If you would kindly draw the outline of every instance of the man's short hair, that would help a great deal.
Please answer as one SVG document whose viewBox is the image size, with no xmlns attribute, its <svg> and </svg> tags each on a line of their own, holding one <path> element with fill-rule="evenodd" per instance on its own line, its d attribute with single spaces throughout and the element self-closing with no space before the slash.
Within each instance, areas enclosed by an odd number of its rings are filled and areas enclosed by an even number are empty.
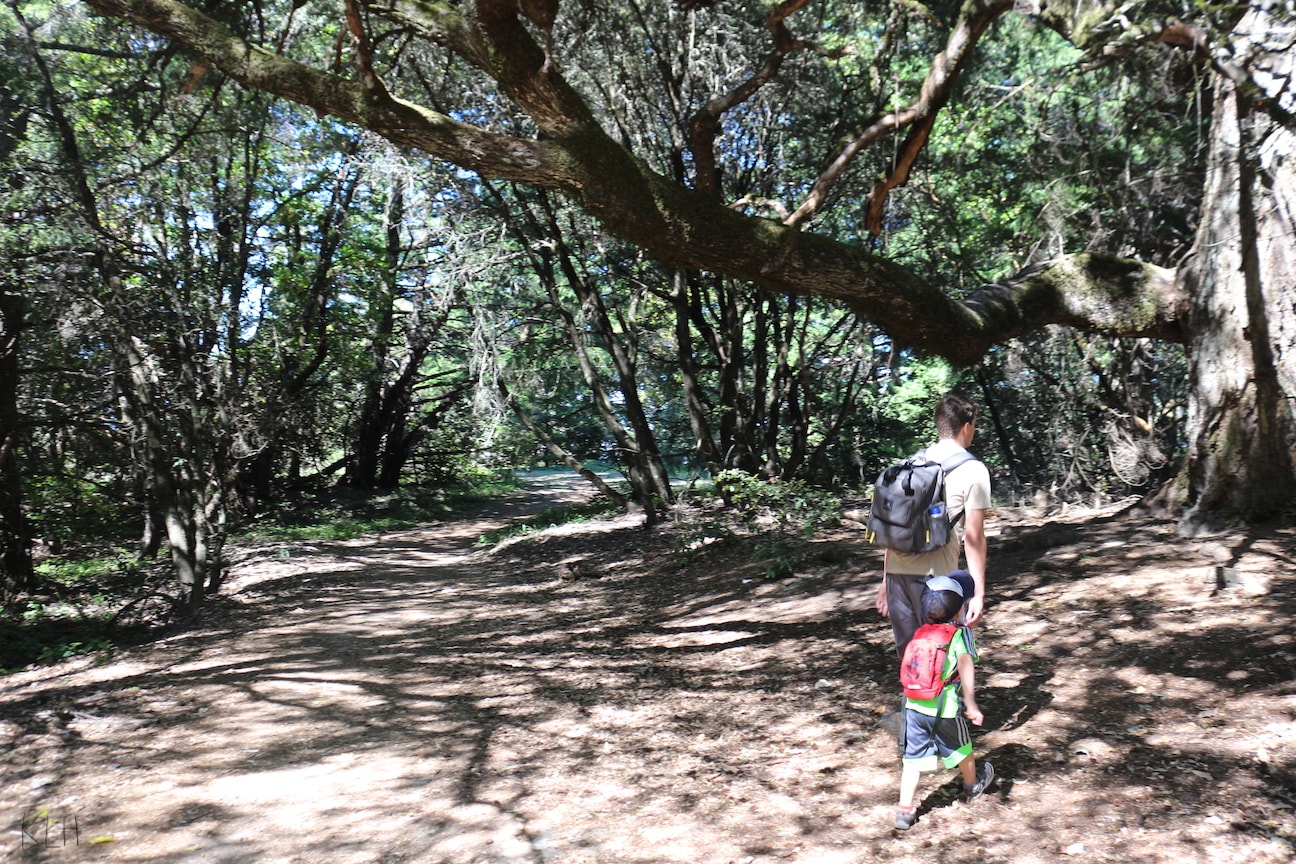
<svg viewBox="0 0 1296 864">
<path fill-rule="evenodd" d="M 935 413 L 935 424 L 939 438 L 953 438 L 966 423 L 975 421 L 979 410 L 977 404 L 959 394 L 947 394 L 938 404 Z"/>
</svg>

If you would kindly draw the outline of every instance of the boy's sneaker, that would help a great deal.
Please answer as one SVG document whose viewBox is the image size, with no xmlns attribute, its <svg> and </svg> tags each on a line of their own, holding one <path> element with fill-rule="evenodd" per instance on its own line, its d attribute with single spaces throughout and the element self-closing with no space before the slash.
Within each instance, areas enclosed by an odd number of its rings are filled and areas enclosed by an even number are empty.
<svg viewBox="0 0 1296 864">
<path fill-rule="evenodd" d="M 898 807 L 896 811 L 894 826 L 898 830 L 908 830 L 916 822 L 917 816 L 917 807 L 907 809 Z"/>
<path fill-rule="evenodd" d="M 994 779 L 994 769 L 990 762 L 983 760 L 978 766 L 975 774 L 976 782 L 970 786 L 965 784 L 963 788 L 964 800 L 970 802 L 981 796 Z"/>
</svg>

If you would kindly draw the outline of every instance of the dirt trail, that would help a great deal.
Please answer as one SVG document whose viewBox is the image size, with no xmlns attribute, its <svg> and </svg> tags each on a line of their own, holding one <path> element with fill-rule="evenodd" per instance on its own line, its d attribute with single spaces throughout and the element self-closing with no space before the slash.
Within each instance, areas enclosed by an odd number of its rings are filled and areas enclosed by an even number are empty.
<svg viewBox="0 0 1296 864">
<path fill-rule="evenodd" d="M 585 491 L 565 478 L 473 519 L 348 543 L 250 551 L 199 627 L 98 662 L 88 658 L 0 678 L 0 738 L 6 746 L 0 813 L 8 822 L 2 860 L 198 862 L 782 862 L 961 861 L 1290 862 L 1296 833 L 1296 687 L 1293 683 L 1296 539 L 1286 530 L 1185 547 L 1160 524 L 1090 520 L 1054 542 L 1037 526 L 998 524 L 994 606 L 982 635 L 986 727 L 976 746 L 996 762 L 1002 780 L 975 806 L 956 804 L 945 776 L 925 782 L 920 823 L 904 836 L 889 828 L 898 768 L 893 742 L 876 723 L 894 697 L 886 624 L 870 609 L 872 553 L 847 532 L 815 543 L 795 578 L 769 580 L 740 544 L 681 559 L 671 530 L 647 532 L 631 517 L 536 534 L 492 551 L 472 546 L 483 531 Z M 1264 594 L 1202 586 L 1222 560 L 1230 572 L 1265 576 Z"/>
</svg>

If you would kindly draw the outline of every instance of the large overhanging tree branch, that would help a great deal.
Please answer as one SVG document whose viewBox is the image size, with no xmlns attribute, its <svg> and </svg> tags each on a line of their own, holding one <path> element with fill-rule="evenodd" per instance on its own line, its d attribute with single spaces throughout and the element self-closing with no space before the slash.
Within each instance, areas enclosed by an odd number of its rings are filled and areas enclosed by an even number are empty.
<svg viewBox="0 0 1296 864">
<path fill-rule="evenodd" d="M 246 86 L 262 89 L 481 174 L 561 190 L 596 217 L 607 230 L 666 263 L 721 273 L 778 291 L 838 298 L 888 331 L 900 343 L 923 348 L 961 363 L 973 362 L 993 344 L 1055 322 L 1097 331 L 1179 340 L 1184 338 L 1172 272 L 1152 266 L 1091 256 L 1070 257 L 992 285 L 962 302 L 889 261 L 859 248 L 731 209 L 705 190 L 688 189 L 657 173 L 603 131 L 591 110 L 531 36 L 516 0 L 487 0 L 462 4 L 393 0 L 349 6 L 353 44 L 359 46 L 356 79 L 309 66 L 252 43 L 179 0 L 85 0 L 100 12 L 138 24 L 183 46 Z M 537 140 L 495 133 L 392 95 L 373 73 L 366 40 L 354 32 L 362 10 L 436 43 L 487 74 L 541 132 Z M 975 25 L 956 27 L 953 38 L 967 43 L 1005 3 L 968 0 L 963 15 Z M 934 110 L 949 82 L 943 78 L 928 100 Z M 948 51 L 951 76 L 965 51 Z"/>
</svg>

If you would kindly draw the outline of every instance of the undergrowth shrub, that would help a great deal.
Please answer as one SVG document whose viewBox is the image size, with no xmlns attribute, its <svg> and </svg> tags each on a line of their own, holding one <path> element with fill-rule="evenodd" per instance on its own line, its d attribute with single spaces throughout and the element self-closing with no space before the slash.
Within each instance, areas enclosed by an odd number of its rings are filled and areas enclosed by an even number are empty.
<svg viewBox="0 0 1296 864">
<path fill-rule="evenodd" d="M 711 516 L 691 521 L 679 534 L 676 551 L 688 560 L 712 543 L 728 541 L 740 536 L 754 537 L 752 561 L 765 563 L 765 575 L 771 579 L 791 575 L 805 559 L 804 542 L 822 527 L 839 521 L 841 500 L 832 493 L 812 487 L 800 480 L 766 480 L 741 471 L 729 470 L 718 473 L 715 478 L 716 490 L 728 504 L 728 509 Z"/>
</svg>

